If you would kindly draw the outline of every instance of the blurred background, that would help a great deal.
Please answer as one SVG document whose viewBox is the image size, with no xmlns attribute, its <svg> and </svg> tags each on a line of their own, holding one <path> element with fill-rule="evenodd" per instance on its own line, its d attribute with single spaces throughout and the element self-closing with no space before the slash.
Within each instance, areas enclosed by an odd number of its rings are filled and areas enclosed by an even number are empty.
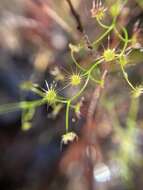
<svg viewBox="0 0 143 190">
<path fill-rule="evenodd" d="M 113 65 L 109 70 L 109 74 L 105 82 L 105 86 L 101 94 L 97 107 L 94 122 L 91 124 L 86 124 L 88 109 L 91 102 L 93 92 L 96 86 L 91 83 L 84 94 L 81 110 L 80 117 L 71 111 L 69 116 L 70 124 L 70 130 L 74 131 L 78 136 L 78 140 L 74 142 L 70 142 L 60 148 L 61 144 L 61 138 L 65 131 L 65 108 L 63 104 L 53 109 L 50 105 L 44 105 L 37 108 L 28 123 L 22 123 L 22 111 L 18 110 L 6 113 L 0 115 L 0 189 L 5 190 L 56 190 L 60 188 L 64 190 L 129 190 L 143 190 L 143 97 L 133 99 L 129 88 L 125 81 L 119 68 Z M 30 101 L 39 99 L 39 96 L 29 90 L 23 90 L 22 86 L 25 84 L 36 84 L 45 89 L 45 79 L 49 84 L 55 81 L 58 89 L 62 89 L 64 85 L 65 75 L 73 70 L 71 55 L 70 57 L 69 43 L 76 44 L 84 42 L 86 33 L 89 43 L 92 42 L 105 32 L 91 16 L 92 0 L 71 0 L 73 6 L 80 17 L 84 32 L 80 31 L 77 27 L 77 23 L 72 13 L 67 0 L 0 0 L 0 105 L 8 104 L 23 101 Z M 126 1 L 122 0 L 105 0 L 101 2 L 108 10 L 121 6 L 117 22 L 127 28 L 130 37 L 135 36 L 137 41 L 134 45 L 127 68 L 129 78 L 135 86 L 142 85 L 143 77 L 143 55 L 142 51 L 143 43 L 143 0 L 130 0 Z M 107 47 L 108 41 L 106 37 L 93 51 L 87 48 L 76 56 L 79 63 L 84 66 L 88 66 L 95 57 L 103 51 L 103 46 Z M 76 93 L 78 89 L 66 88 L 62 90 L 62 95 L 71 97 L 72 93 Z M 104 23 L 108 25 L 112 22 L 112 17 L 109 11 L 104 19 Z M 114 39 L 114 34 L 111 34 L 112 42 L 112 47 L 118 48 L 118 40 Z M 96 76 L 100 77 L 100 72 L 97 70 Z"/>
</svg>

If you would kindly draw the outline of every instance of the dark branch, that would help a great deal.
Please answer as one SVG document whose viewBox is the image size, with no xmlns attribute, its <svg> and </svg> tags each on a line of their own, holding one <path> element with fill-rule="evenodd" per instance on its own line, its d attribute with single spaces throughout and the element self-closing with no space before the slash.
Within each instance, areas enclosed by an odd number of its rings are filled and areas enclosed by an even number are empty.
<svg viewBox="0 0 143 190">
<path fill-rule="evenodd" d="M 66 0 L 70 8 L 71 12 L 71 13 L 73 16 L 77 24 L 77 28 L 82 34 L 84 31 L 81 20 L 79 15 L 76 11 L 74 7 L 71 2 L 71 0 Z"/>
</svg>

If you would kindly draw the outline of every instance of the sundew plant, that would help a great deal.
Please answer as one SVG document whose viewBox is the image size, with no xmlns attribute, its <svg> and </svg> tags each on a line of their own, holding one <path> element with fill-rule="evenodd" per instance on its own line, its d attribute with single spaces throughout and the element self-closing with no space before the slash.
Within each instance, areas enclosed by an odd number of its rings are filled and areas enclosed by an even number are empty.
<svg viewBox="0 0 143 190">
<path fill-rule="evenodd" d="M 117 0 L 109 9 L 107 3 L 103 4 L 100 0 L 94 1 L 90 10 L 91 20 L 94 20 L 103 31 L 96 40 L 91 42 L 88 38 L 88 34 L 85 33 L 84 30 L 80 28 L 80 32 L 81 32 L 83 36 L 83 40 L 78 43 L 69 43 L 69 50 L 71 55 L 73 71 L 69 73 L 67 79 L 63 80 L 64 86 L 63 90 L 70 87 L 74 89 L 78 89 L 75 94 L 71 97 L 61 95 L 55 84 L 51 84 L 47 81 L 45 81 L 46 89 L 40 88 L 38 84 L 29 83 L 25 83 L 21 85 L 23 90 L 30 90 L 36 94 L 40 96 L 40 99 L 31 101 L 23 101 L 6 105 L 0 105 L 0 114 L 2 114 L 20 109 L 22 110 L 22 130 L 28 130 L 31 126 L 30 122 L 34 115 L 36 108 L 42 105 L 46 104 L 50 105 L 54 109 L 60 109 L 58 106 L 62 104 L 66 107 L 65 116 L 65 132 L 62 137 L 63 144 L 73 140 L 78 137 L 75 133 L 69 130 L 70 116 L 70 110 L 74 110 L 75 113 L 80 113 L 80 101 L 91 82 L 92 83 L 101 88 L 104 88 L 104 84 L 106 80 L 106 76 L 112 74 L 110 72 L 114 64 L 117 67 L 121 73 L 131 91 L 131 95 L 133 98 L 137 98 L 141 95 L 143 91 L 143 85 L 134 86 L 128 77 L 128 73 L 126 72 L 126 68 L 130 63 L 130 56 L 135 49 L 142 53 L 142 47 L 138 40 L 139 32 L 140 30 L 139 25 L 139 21 L 135 24 L 134 29 L 130 36 L 125 25 L 120 22 L 120 15 L 123 9 L 126 5 L 127 1 Z M 92 53 L 98 52 L 96 57 L 91 62 L 84 66 L 77 61 L 77 56 L 82 54 L 84 51 L 88 51 Z M 106 25 L 106 15 L 110 15 L 110 22 Z M 100 77 L 97 78 L 95 74 L 97 70 L 100 71 Z M 116 38 L 116 43 L 114 43 L 112 38 L 113 34 Z M 103 47 L 103 40 L 107 42 L 108 45 Z M 74 13 L 74 10 L 71 11 Z"/>
</svg>

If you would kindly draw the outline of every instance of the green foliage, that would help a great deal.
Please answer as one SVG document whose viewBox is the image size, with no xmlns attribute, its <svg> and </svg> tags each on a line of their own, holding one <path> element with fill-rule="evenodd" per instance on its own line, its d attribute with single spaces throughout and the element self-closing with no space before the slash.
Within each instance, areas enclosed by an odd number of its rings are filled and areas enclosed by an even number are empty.
<svg viewBox="0 0 143 190">
<path fill-rule="evenodd" d="M 125 69 L 126 65 L 128 65 L 128 50 L 132 48 L 131 44 L 132 40 L 129 37 L 127 29 L 123 26 L 118 26 L 118 22 L 117 17 L 121 9 L 121 1 L 118 1 L 111 6 L 110 10 L 102 5 L 101 3 L 97 4 L 94 3 L 91 12 L 91 17 L 96 20 L 99 25 L 104 31 L 102 35 L 96 40 L 91 43 L 93 50 L 99 47 L 96 45 L 102 44 L 102 41 L 109 37 L 113 31 L 116 34 L 121 45 L 115 50 L 115 48 L 108 48 L 104 50 L 100 56 L 99 56 L 86 68 L 79 64 L 74 55 L 79 53 L 86 48 L 84 43 L 82 44 L 69 44 L 69 47 L 73 63 L 75 64 L 76 70 L 78 70 L 78 74 L 73 72 L 69 77 L 69 82 L 68 86 L 74 87 L 79 86 L 80 88 L 76 95 L 71 97 L 67 97 L 59 96 L 58 92 L 55 88 L 51 87 L 49 88 L 47 83 L 48 90 L 39 90 L 38 85 L 36 84 L 26 83 L 20 86 L 24 90 L 30 90 L 38 94 L 41 98 L 40 100 L 36 100 L 29 102 L 22 102 L 10 105 L 5 105 L 0 107 L 0 114 L 4 113 L 18 109 L 22 109 L 24 113 L 22 118 L 23 122 L 23 129 L 25 130 L 30 128 L 29 122 L 32 118 L 34 114 L 36 107 L 40 106 L 47 103 L 54 107 L 60 104 L 66 104 L 66 109 L 65 122 L 66 134 L 69 130 L 69 115 L 70 109 L 74 108 L 76 112 L 80 112 L 80 104 L 77 103 L 79 98 L 82 96 L 90 81 L 94 82 L 95 84 L 103 86 L 104 82 L 103 79 L 97 80 L 92 74 L 105 63 L 110 66 L 110 61 L 111 61 L 118 65 L 126 81 L 135 97 L 139 97 L 143 91 L 141 86 L 137 87 L 132 84 L 128 77 L 128 74 Z M 102 21 L 105 17 L 109 10 L 109 12 L 113 20 L 110 25 L 105 25 Z"/>
</svg>

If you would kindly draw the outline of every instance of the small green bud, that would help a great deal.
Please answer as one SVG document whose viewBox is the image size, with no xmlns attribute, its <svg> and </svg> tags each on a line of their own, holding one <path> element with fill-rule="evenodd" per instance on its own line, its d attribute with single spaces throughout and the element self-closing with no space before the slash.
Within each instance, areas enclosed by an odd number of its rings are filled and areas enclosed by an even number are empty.
<svg viewBox="0 0 143 190">
<path fill-rule="evenodd" d="M 136 87 L 135 90 L 133 90 L 132 94 L 134 98 L 138 98 L 143 92 L 143 88 L 140 84 L 140 86 Z"/>
<path fill-rule="evenodd" d="M 81 113 L 80 112 L 81 103 L 80 102 L 76 104 L 75 109 L 75 113 L 77 114 Z"/>
<path fill-rule="evenodd" d="M 124 55 L 122 55 L 119 60 L 120 64 L 124 66 L 128 63 L 127 57 Z"/>
<path fill-rule="evenodd" d="M 69 48 L 70 48 L 72 52 L 74 52 L 78 53 L 79 52 L 81 48 L 80 44 L 77 45 L 69 44 Z"/>
<path fill-rule="evenodd" d="M 55 89 L 52 88 L 50 89 L 46 92 L 46 98 L 48 103 L 51 104 L 55 103 L 56 101 L 57 95 L 57 91 L 56 93 Z"/>
<path fill-rule="evenodd" d="M 63 135 L 62 136 L 62 141 L 60 141 L 64 144 L 68 144 L 68 142 L 72 142 L 76 139 L 77 141 L 78 137 L 76 134 L 77 133 L 71 132 L 69 132 Z"/>
<path fill-rule="evenodd" d="M 115 17 L 119 15 L 121 8 L 121 4 L 118 2 L 114 4 L 110 7 L 110 12 L 112 17 Z"/>
<path fill-rule="evenodd" d="M 78 74 L 73 74 L 72 76 L 71 74 L 70 80 L 70 84 L 73 86 L 78 86 L 81 82 L 81 76 Z"/>
<path fill-rule="evenodd" d="M 109 49 L 109 48 L 105 50 L 103 54 L 103 56 L 106 62 L 113 61 L 115 58 L 115 49 Z"/>
<path fill-rule="evenodd" d="M 22 130 L 25 131 L 27 131 L 32 127 L 30 122 L 24 122 L 22 126 Z"/>
<path fill-rule="evenodd" d="M 98 20 L 102 20 L 104 18 L 106 10 L 108 9 L 104 8 L 104 6 L 103 6 L 101 1 L 96 3 L 95 2 L 94 0 L 93 3 L 91 11 L 91 16 L 92 18 L 96 18 Z"/>
</svg>

